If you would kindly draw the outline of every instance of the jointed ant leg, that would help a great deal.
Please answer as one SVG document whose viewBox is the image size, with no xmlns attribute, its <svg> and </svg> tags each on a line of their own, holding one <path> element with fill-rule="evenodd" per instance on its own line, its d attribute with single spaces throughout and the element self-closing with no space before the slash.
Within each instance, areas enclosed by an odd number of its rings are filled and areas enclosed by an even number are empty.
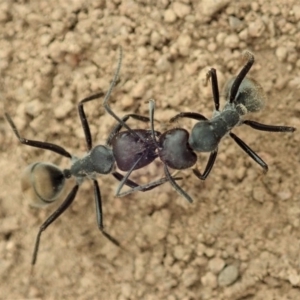
<svg viewBox="0 0 300 300">
<path fill-rule="evenodd" d="M 117 124 L 113 129 L 110 134 L 108 138 L 106 143 L 107 145 L 111 145 L 111 142 L 112 138 L 125 126 L 122 124 L 126 123 L 129 118 L 131 118 L 144 122 L 149 122 L 149 118 L 147 117 L 142 116 L 137 114 L 128 114 L 124 116 L 121 119 L 122 122 Z"/>
<path fill-rule="evenodd" d="M 213 167 L 217 156 L 218 150 L 218 148 L 215 149 L 215 150 L 210 153 L 209 159 L 206 166 L 204 171 L 202 175 L 198 169 L 193 169 L 193 172 L 199 179 L 204 180 L 207 178 L 211 171 Z"/>
<path fill-rule="evenodd" d="M 229 134 L 231 138 L 233 138 L 236 143 L 257 163 L 262 167 L 265 173 L 268 171 L 268 166 L 263 160 L 263 159 L 258 156 L 250 147 L 234 134 L 231 131 Z"/>
<path fill-rule="evenodd" d="M 180 118 L 189 118 L 194 119 L 198 121 L 202 121 L 209 120 L 206 117 L 201 114 L 192 112 L 184 112 L 180 113 L 176 115 L 169 120 L 169 122 L 173 122 L 179 119 Z"/>
<path fill-rule="evenodd" d="M 79 102 L 78 107 L 78 111 L 81 122 L 85 137 L 86 141 L 87 149 L 87 151 L 90 151 L 92 148 L 92 139 L 88 122 L 84 111 L 83 104 L 87 102 L 92 101 L 99 98 L 103 96 L 104 94 L 103 92 L 99 92 L 95 94 L 85 98 Z"/>
<path fill-rule="evenodd" d="M 297 129 L 296 128 L 287 126 L 269 125 L 264 124 L 249 120 L 244 120 L 243 123 L 244 124 L 249 126 L 257 130 L 271 132 L 293 132 Z"/>
<path fill-rule="evenodd" d="M 159 186 L 169 181 L 168 178 L 165 177 L 160 179 L 149 183 L 144 185 L 140 185 L 136 183 L 131 180 L 127 179 L 125 183 L 125 185 L 130 186 L 128 187 L 132 188 L 124 192 L 118 194 L 118 197 L 122 197 L 130 194 L 134 192 L 140 191 L 143 192 L 151 190 L 158 186 Z M 121 181 L 124 177 L 123 175 L 117 172 L 113 173 L 113 175 L 117 180 Z M 184 178 L 180 177 L 173 177 L 174 180 L 181 180 Z"/>
<path fill-rule="evenodd" d="M 254 55 L 250 52 L 245 50 L 244 57 L 248 58 L 246 63 L 235 79 L 233 83 L 230 92 L 230 96 L 229 101 L 231 104 L 234 100 L 238 92 L 238 90 L 243 80 L 244 79 L 254 63 Z"/>
<path fill-rule="evenodd" d="M 214 102 L 216 112 L 217 111 L 219 111 L 220 102 L 219 95 L 219 91 L 218 82 L 217 78 L 216 69 L 212 68 L 208 71 L 207 76 L 207 82 L 211 77 L 212 90 Z"/>
<path fill-rule="evenodd" d="M 101 195 L 99 185 L 97 181 L 95 180 L 93 180 L 94 188 L 94 194 L 96 210 L 96 218 L 99 230 L 101 231 L 104 236 L 114 244 L 119 247 L 120 247 L 120 243 L 114 238 L 104 230 L 103 223 L 102 204 Z"/>
<path fill-rule="evenodd" d="M 167 178 L 175 190 L 189 202 L 192 203 L 193 201 L 193 199 L 178 185 L 171 175 L 168 169 L 167 165 L 164 165 L 164 169 L 166 178 Z"/>
<path fill-rule="evenodd" d="M 126 183 L 129 177 L 135 168 L 143 157 L 143 156 L 142 154 L 132 166 L 131 168 L 121 180 L 120 183 L 118 187 L 115 195 L 118 196 L 120 195 L 120 192 L 123 187 Z"/>
<path fill-rule="evenodd" d="M 39 248 L 41 235 L 43 231 L 45 231 L 48 227 L 50 225 L 71 205 L 75 198 L 78 190 L 79 186 L 80 185 L 76 184 L 66 198 L 54 213 L 52 213 L 40 227 L 39 231 L 37 235 L 31 264 L 35 265 Z"/>
<path fill-rule="evenodd" d="M 49 150 L 58 154 L 66 157 L 71 159 L 72 157 L 73 156 L 62 147 L 52 143 L 43 142 L 34 140 L 30 140 L 25 138 L 23 138 L 20 136 L 18 131 L 13 121 L 10 116 L 6 113 L 5 112 L 5 116 L 14 133 L 21 143 L 25 145 L 42 149 Z"/>
</svg>

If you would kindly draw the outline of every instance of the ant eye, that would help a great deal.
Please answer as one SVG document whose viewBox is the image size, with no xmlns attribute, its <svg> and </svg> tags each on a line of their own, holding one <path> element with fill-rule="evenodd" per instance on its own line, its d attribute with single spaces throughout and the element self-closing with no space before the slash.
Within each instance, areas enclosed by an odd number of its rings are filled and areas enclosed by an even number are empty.
<svg viewBox="0 0 300 300">
<path fill-rule="evenodd" d="M 52 164 L 48 163 L 43 163 L 39 162 L 27 166 L 23 172 L 21 179 L 21 187 L 24 194 L 27 198 L 31 200 L 30 205 L 36 207 L 42 207 L 49 204 L 53 202 L 58 198 L 62 191 L 64 187 L 65 182 L 65 178 L 63 172 L 59 168 Z"/>
</svg>

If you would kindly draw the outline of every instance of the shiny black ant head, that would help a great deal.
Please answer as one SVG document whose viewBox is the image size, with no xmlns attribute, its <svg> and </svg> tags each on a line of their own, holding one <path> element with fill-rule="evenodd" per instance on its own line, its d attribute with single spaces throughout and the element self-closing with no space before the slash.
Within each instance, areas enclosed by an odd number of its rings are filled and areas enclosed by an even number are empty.
<svg viewBox="0 0 300 300">
<path fill-rule="evenodd" d="M 177 170 L 181 170 L 189 168 L 196 164 L 197 160 L 197 155 L 196 155 L 188 142 L 189 134 L 185 129 L 181 128 L 176 128 L 169 130 L 162 134 L 159 140 L 159 144 L 160 148 L 159 153 L 161 159 L 167 166 Z"/>
<path fill-rule="evenodd" d="M 61 193 L 65 185 L 65 175 L 63 171 L 56 166 L 50 163 L 38 162 L 27 166 L 23 172 L 21 179 L 21 187 L 23 192 L 25 196 L 31 200 L 31 206 L 40 207 L 47 205 L 57 200 Z"/>
<path fill-rule="evenodd" d="M 239 87 L 238 91 L 233 101 L 233 103 L 237 109 L 241 116 L 251 112 L 257 112 L 261 110 L 264 106 L 267 98 L 265 93 L 261 85 L 257 81 L 252 78 L 245 77 L 241 83 Z M 232 77 L 226 84 L 224 88 L 225 100 L 229 101 L 230 96 L 232 87 L 237 78 L 238 77 Z"/>
</svg>

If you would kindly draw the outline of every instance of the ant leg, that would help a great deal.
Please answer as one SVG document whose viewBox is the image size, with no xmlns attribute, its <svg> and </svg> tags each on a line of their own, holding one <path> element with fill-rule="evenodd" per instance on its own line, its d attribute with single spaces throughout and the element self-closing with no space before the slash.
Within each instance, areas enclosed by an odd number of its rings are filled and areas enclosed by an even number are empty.
<svg viewBox="0 0 300 300">
<path fill-rule="evenodd" d="M 120 195 L 120 192 L 123 187 L 126 183 L 129 177 L 133 170 L 135 170 L 135 168 L 136 166 L 143 157 L 143 156 L 142 154 L 132 166 L 130 169 L 123 178 L 123 179 L 120 180 L 120 183 L 118 187 L 115 195 L 118 196 Z"/>
<path fill-rule="evenodd" d="M 212 87 L 212 91 L 214 100 L 215 110 L 218 111 L 219 111 L 219 107 L 220 103 L 219 94 L 218 82 L 217 78 L 216 69 L 212 68 L 207 72 L 206 82 L 211 78 Z"/>
<path fill-rule="evenodd" d="M 126 180 L 125 185 L 130 186 L 128 187 L 135 188 L 139 186 L 139 185 L 133 181 L 129 179 L 127 179 L 127 182 Z M 122 180 L 124 177 L 121 173 L 117 172 L 113 172 L 112 174 L 118 181 L 122 181 Z"/>
<path fill-rule="evenodd" d="M 88 151 L 92 149 L 92 139 L 88 122 L 86 118 L 85 112 L 83 107 L 84 103 L 97 99 L 105 95 L 104 94 L 103 92 L 99 92 L 95 94 L 85 98 L 79 102 L 78 107 L 78 111 L 80 119 L 84 133 L 86 141 L 87 149 Z"/>
<path fill-rule="evenodd" d="M 264 124 L 249 120 L 245 120 L 241 123 L 244 124 L 245 124 L 257 130 L 271 132 L 294 132 L 296 129 L 297 128 L 286 126 L 268 125 Z"/>
<path fill-rule="evenodd" d="M 71 159 L 72 157 L 73 156 L 62 147 L 55 144 L 44 142 L 34 140 L 30 140 L 25 138 L 23 138 L 20 136 L 18 131 L 13 121 L 10 116 L 6 113 L 5 112 L 5 116 L 14 133 L 20 142 L 25 145 L 42 149 L 49 150 L 58 154 L 66 157 Z"/>
<path fill-rule="evenodd" d="M 119 193 L 118 196 L 121 197 L 128 195 L 134 192 L 139 191 L 143 192 L 151 190 L 158 186 L 162 185 L 163 184 L 169 180 L 165 177 L 163 178 L 158 180 L 144 185 L 140 185 L 128 179 L 127 180 L 124 184 L 128 186 L 132 188 L 131 189 L 122 193 Z M 113 173 L 113 175 L 117 180 L 121 181 L 124 177 L 123 175 L 117 172 Z M 175 177 L 174 180 L 182 180 L 182 178 L 180 177 Z"/>
<path fill-rule="evenodd" d="M 236 77 L 233 83 L 230 91 L 230 95 L 229 102 L 232 104 L 238 92 L 238 90 L 243 80 L 244 79 L 254 63 L 254 55 L 249 51 L 245 51 L 243 55 L 243 56 L 247 58 L 247 62 L 246 63 L 242 69 Z"/>
<path fill-rule="evenodd" d="M 118 123 L 122 124 L 122 126 L 126 128 L 130 133 L 136 136 L 143 141 L 145 141 L 145 140 L 141 135 L 134 131 L 114 113 L 108 104 L 108 100 L 112 92 L 112 90 L 116 83 L 119 75 L 122 61 L 122 47 L 119 47 L 120 50 L 118 63 L 117 68 L 114 75 L 113 79 L 107 92 L 103 101 L 103 105 L 107 113 L 109 114 L 118 121 Z"/>
<path fill-rule="evenodd" d="M 206 166 L 204 171 L 202 175 L 198 169 L 193 169 L 193 172 L 199 179 L 204 180 L 207 178 L 211 171 L 213 167 L 217 156 L 218 150 L 218 148 L 210 153 L 209 159 Z"/>
<path fill-rule="evenodd" d="M 74 200 L 78 190 L 79 186 L 80 185 L 76 184 L 71 191 L 67 197 L 54 213 L 51 214 L 47 219 L 41 226 L 37 235 L 31 264 L 35 265 L 39 248 L 41 235 L 43 231 L 45 231 L 48 227 L 50 225 L 71 205 Z"/>
<path fill-rule="evenodd" d="M 93 180 L 94 187 L 94 191 L 96 210 L 96 216 L 98 227 L 102 234 L 109 240 L 114 244 L 119 247 L 120 247 L 120 243 L 114 238 L 104 230 L 103 223 L 103 222 L 102 203 L 100 190 L 98 182 L 95 180 Z"/>
<path fill-rule="evenodd" d="M 165 178 L 155 181 L 145 185 L 139 185 L 133 181 L 132 181 L 128 179 L 130 175 L 143 156 L 139 156 L 141 157 L 135 162 L 131 168 L 126 174 L 125 176 L 117 172 L 113 173 L 113 176 L 120 181 L 120 183 L 118 187 L 115 195 L 118 197 L 121 197 L 132 193 L 136 191 L 147 191 L 152 189 L 168 181 L 173 180 L 179 180 L 183 179 L 179 177 L 174 178 L 170 176 Z M 131 189 L 122 193 L 121 192 L 122 189 L 124 185 L 131 187 Z"/>
<path fill-rule="evenodd" d="M 198 121 L 202 121 L 209 120 L 206 117 L 201 114 L 192 112 L 184 112 L 180 113 L 176 115 L 169 120 L 169 122 L 173 122 L 179 119 L 180 118 L 189 118 L 194 119 Z"/>
<path fill-rule="evenodd" d="M 167 165 L 164 165 L 164 169 L 166 177 L 169 181 L 175 190 L 189 202 L 192 203 L 193 201 L 193 199 L 178 185 L 171 175 L 168 169 Z"/>
<path fill-rule="evenodd" d="M 135 114 L 128 114 L 124 116 L 121 119 L 122 122 L 117 124 L 113 129 L 110 134 L 108 138 L 106 143 L 107 145 L 111 145 L 111 141 L 114 136 L 122 129 L 123 125 L 130 117 L 137 120 L 144 122 L 149 122 L 149 119 L 150 118 Z"/>
<path fill-rule="evenodd" d="M 253 151 L 250 147 L 234 134 L 231 131 L 229 134 L 231 138 L 233 138 L 236 143 L 257 163 L 262 167 L 265 173 L 269 172 L 268 171 L 268 165 Z"/>
</svg>

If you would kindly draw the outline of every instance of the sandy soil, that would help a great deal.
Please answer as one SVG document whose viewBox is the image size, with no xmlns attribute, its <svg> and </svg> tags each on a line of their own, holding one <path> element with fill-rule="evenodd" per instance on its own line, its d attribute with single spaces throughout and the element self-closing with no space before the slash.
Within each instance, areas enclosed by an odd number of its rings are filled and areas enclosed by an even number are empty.
<svg viewBox="0 0 300 300">
<path fill-rule="evenodd" d="M 300 298 L 300 236 L 299 133 L 263 133 L 244 126 L 234 129 L 235 133 L 254 149 L 270 166 L 267 175 L 229 138 L 222 141 L 215 167 L 207 180 L 201 183 L 189 169 L 179 174 L 185 178 L 180 184 L 195 200 L 190 205 L 167 184 L 147 193 L 138 193 L 122 198 L 113 197 L 118 184 L 110 174 L 99 178 L 103 199 L 106 230 L 119 239 L 126 251 L 119 249 L 103 238 L 96 227 L 92 183 L 87 181 L 83 184 L 72 207 L 43 234 L 37 265 L 30 277 L 30 265 L 33 245 L 39 226 L 60 203 L 41 209 L 30 208 L 20 189 L 20 175 L 26 165 L 36 161 L 48 161 L 67 168 L 69 161 L 52 153 L 20 145 L 2 114 L 0 125 L 1 152 L 0 231 L 0 299 L 164 299 L 168 300 L 207 299 L 245 299 L 283 300 Z M 117 115 L 136 112 L 148 116 L 148 99 L 156 99 L 156 128 L 162 131 L 173 127 L 168 122 L 169 118 L 182 111 L 194 111 L 211 117 L 213 103 L 210 89 L 203 86 L 206 71 L 212 66 L 217 69 L 220 85 L 239 71 L 243 63 L 241 55 L 246 48 L 255 53 L 256 61 L 250 74 L 260 82 L 269 97 L 264 110 L 248 117 L 259 122 L 299 127 L 300 105 L 299 99 L 300 79 L 300 6 L 298 0 L 276 1 L 183 0 L 179 1 L 82 0 L 66 1 L 27 0 L 12 1 L 0 0 L 0 81 L 1 111 L 10 113 L 24 137 L 57 143 L 76 155 L 82 155 L 86 149 L 76 105 L 81 99 L 99 90 L 106 91 L 116 68 L 119 44 L 125 49 L 119 84 L 114 90 L 110 104 Z M 100 99 L 85 106 L 95 144 L 104 142 L 115 122 L 104 110 Z M 163 176 L 163 166 L 159 161 L 133 174 L 132 179 L 145 183 Z M 199 155 L 199 168 L 203 170 L 208 155 Z M 192 122 L 183 119 L 178 125 L 191 130 Z M 131 120 L 132 127 L 148 127 Z M 66 192 L 75 184 L 71 179 Z"/>
</svg>

